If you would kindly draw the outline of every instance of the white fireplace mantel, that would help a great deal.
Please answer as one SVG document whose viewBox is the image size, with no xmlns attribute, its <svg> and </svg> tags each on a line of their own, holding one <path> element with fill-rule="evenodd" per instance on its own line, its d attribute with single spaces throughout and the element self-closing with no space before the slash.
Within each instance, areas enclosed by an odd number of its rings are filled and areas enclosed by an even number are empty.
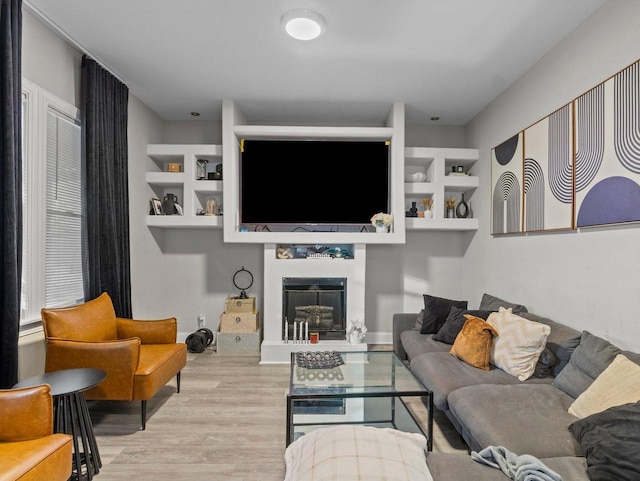
<svg viewBox="0 0 640 481">
<path fill-rule="evenodd" d="M 335 341 L 323 340 L 316 344 L 296 344 L 290 341 L 286 344 L 283 340 L 283 303 L 282 284 L 283 278 L 296 277 L 329 277 L 346 279 L 346 321 L 360 319 L 365 320 L 365 294 L 366 248 L 365 244 L 354 244 L 353 259 L 332 258 L 280 259 L 276 256 L 277 244 L 264 244 L 264 270 L 263 329 L 264 338 L 261 348 L 261 363 L 290 363 L 291 352 L 319 350 L 364 351 L 367 347 L 366 343 L 354 345 L 345 340 Z"/>
</svg>

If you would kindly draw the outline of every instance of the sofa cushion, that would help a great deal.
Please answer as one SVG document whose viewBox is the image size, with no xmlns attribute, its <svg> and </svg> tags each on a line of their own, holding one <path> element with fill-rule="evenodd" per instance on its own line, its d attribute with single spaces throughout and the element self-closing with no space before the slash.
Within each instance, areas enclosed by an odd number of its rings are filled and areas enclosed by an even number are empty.
<svg viewBox="0 0 640 481">
<path fill-rule="evenodd" d="M 471 459 L 469 455 L 458 453 L 429 452 L 427 456 L 427 464 L 432 476 L 435 481 L 467 481 L 471 480 L 492 481 L 504 481 L 509 480 L 502 471 L 479 463 Z M 566 457 L 542 458 L 541 460 L 544 464 L 554 471 L 562 476 L 564 481 L 589 481 L 587 474 L 587 464 L 584 457 Z"/>
<path fill-rule="evenodd" d="M 445 322 L 435 335 L 434 338 L 435 340 L 449 344 L 453 344 L 456 338 L 460 332 L 466 321 L 466 314 L 486 320 L 489 315 L 495 311 L 485 310 L 467 310 L 464 308 L 452 307 L 447 316 Z"/>
<path fill-rule="evenodd" d="M 487 371 L 480 370 L 466 363 L 446 352 L 433 352 L 419 355 L 411 359 L 410 367 L 415 376 L 433 393 L 434 406 L 439 409 L 446 412 L 449 408 L 447 398 L 451 392 L 462 387 L 480 384 L 520 384 L 517 378 L 493 366 Z M 536 380 L 540 382 L 550 382 L 543 380 Z"/>
<path fill-rule="evenodd" d="M 515 376 L 521 381 L 528 379 L 534 373 L 538 359 L 545 346 L 551 328 L 547 325 L 531 321 L 512 313 L 511 308 L 506 309 L 501 307 L 497 313 L 492 313 L 487 320 L 487 324 L 491 325 L 497 332 L 491 351 L 491 362 L 496 366 Z"/>
<path fill-rule="evenodd" d="M 437 333 L 445 322 L 451 307 L 467 308 L 467 301 L 457 301 L 425 294 L 423 295 L 424 303 L 424 315 L 421 333 L 426 334 Z"/>
<path fill-rule="evenodd" d="M 405 351 L 409 359 L 411 359 L 420 354 L 431 352 L 449 352 L 451 345 L 433 340 L 434 334 L 422 334 L 418 331 L 414 330 L 410 330 L 401 332 L 400 338 Z"/>
<path fill-rule="evenodd" d="M 640 366 L 628 359 L 620 353 L 613 361 L 572 404 L 569 409 L 569 413 L 579 418 L 583 418 L 615 406 L 640 401 Z"/>
<path fill-rule="evenodd" d="M 621 350 L 607 341 L 594 335 L 587 331 L 583 331 L 579 344 L 571 356 L 569 362 L 553 381 L 553 385 L 562 390 L 573 398 L 576 398 L 589 387 L 596 377 L 598 377 L 621 351 Z"/>
<path fill-rule="evenodd" d="M 587 472 L 591 481 L 634 481 L 640 479 L 640 451 L 638 447 L 640 443 L 640 403 L 630 403 L 624 405 L 611 408 L 577 421 L 570 425 L 569 429 L 579 442 L 588 463 Z"/>
<path fill-rule="evenodd" d="M 528 311 L 524 305 L 508 302 L 496 297 L 486 293 L 482 297 L 479 309 L 484 310 L 498 311 L 500 307 L 507 308 L 511 308 L 514 314 L 520 314 Z"/>
<path fill-rule="evenodd" d="M 465 315 L 466 321 L 450 350 L 450 353 L 472 366 L 486 371 L 489 370 L 489 362 L 493 338 L 496 333 L 495 329 L 484 320 L 480 318 L 469 315 Z"/>
<path fill-rule="evenodd" d="M 338 425 L 317 429 L 299 438 L 287 447 L 285 451 L 286 471 L 284 481 L 343 481 L 384 479 L 402 481 L 432 481 L 425 459 L 426 438 L 420 434 L 410 433 L 388 428 L 379 428 L 368 426 Z"/>
<path fill-rule="evenodd" d="M 478 451 L 488 446 L 503 446 L 511 451 L 521 454 L 528 454 L 541 458 L 560 456 L 577 456 L 582 450 L 567 428 L 577 419 L 568 413 L 568 408 L 573 401 L 570 396 L 550 384 L 521 383 L 517 385 L 478 385 L 461 388 L 450 393 L 448 397 L 449 408 L 462 427 L 462 434 L 472 450 Z"/>
<path fill-rule="evenodd" d="M 575 349 L 579 344 L 582 332 L 547 318 L 528 312 L 523 312 L 518 315 L 524 318 L 532 321 L 541 323 L 550 326 L 551 331 L 547 339 L 546 347 L 550 349 L 557 359 L 556 363 L 553 367 L 553 375 L 557 376 L 566 365 Z"/>
</svg>

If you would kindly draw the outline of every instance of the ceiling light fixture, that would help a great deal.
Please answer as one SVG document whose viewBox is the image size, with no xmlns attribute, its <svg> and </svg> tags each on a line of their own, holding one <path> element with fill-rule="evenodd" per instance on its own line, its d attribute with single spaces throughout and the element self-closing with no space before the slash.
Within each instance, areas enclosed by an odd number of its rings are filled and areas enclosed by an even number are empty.
<svg viewBox="0 0 640 481">
<path fill-rule="evenodd" d="M 283 31 L 293 38 L 306 41 L 315 39 L 323 35 L 326 29 L 326 23 L 323 17 L 316 12 L 308 9 L 295 9 L 287 12 L 281 17 L 281 24 Z"/>
</svg>

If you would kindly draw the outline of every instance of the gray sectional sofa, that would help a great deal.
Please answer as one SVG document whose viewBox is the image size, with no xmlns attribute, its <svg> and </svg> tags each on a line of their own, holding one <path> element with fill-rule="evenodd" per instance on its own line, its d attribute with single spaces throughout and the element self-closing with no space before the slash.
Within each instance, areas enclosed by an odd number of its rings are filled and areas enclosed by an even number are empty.
<svg viewBox="0 0 640 481">
<path fill-rule="evenodd" d="M 640 355 L 622 351 L 605 340 L 528 312 L 526 308 L 485 293 L 478 310 L 497 311 L 499 307 L 510 308 L 521 317 L 550 326 L 550 333 L 534 375 L 524 381 L 492 365 L 487 371 L 473 367 L 448 352 L 452 345 L 434 339 L 434 333 L 421 333 L 418 313 L 400 313 L 393 316 L 393 347 L 398 356 L 409 364 L 412 371 L 434 395 L 434 406 L 444 412 L 467 443 L 471 451 L 479 451 L 488 446 L 502 446 L 514 453 L 532 455 L 563 476 L 563 481 L 587 481 L 597 479 L 627 479 L 624 470 L 611 476 L 597 477 L 584 456 L 591 453 L 585 443 L 580 443 L 571 431 L 578 428 L 578 418 L 567 412 L 573 402 L 613 360 L 617 354 L 623 354 L 640 365 Z M 471 479 L 508 480 L 502 472 L 473 461 L 470 456 L 433 452 L 428 455 L 427 461 L 434 480 L 454 481 Z M 617 431 L 613 431 L 614 445 L 619 442 Z M 640 466 L 639 471 L 629 479 L 640 479 Z M 615 464 L 611 459 L 607 459 L 607 464 Z M 640 421 L 640 402 L 637 410 Z"/>
</svg>

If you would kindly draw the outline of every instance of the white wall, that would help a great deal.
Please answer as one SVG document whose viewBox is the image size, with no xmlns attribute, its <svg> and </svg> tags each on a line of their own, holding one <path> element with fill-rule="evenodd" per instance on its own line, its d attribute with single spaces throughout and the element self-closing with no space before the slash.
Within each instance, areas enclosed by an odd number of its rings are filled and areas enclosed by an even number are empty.
<svg viewBox="0 0 640 481">
<path fill-rule="evenodd" d="M 604 337 L 621 347 L 640 351 L 640 324 L 637 314 L 640 310 L 640 225 L 591 229 L 579 232 L 500 237 L 492 238 L 490 234 L 490 152 L 493 147 L 569 102 L 640 58 L 640 3 L 635 0 L 612 0 L 607 3 L 480 114 L 468 126 L 468 142 L 481 151 L 480 166 L 476 170 L 481 178 L 481 187 L 474 197 L 474 209 L 481 220 L 480 229 L 472 239 L 464 260 L 463 271 L 464 292 L 471 305 L 477 305 L 484 291 L 506 299 L 525 304 L 531 311 Z"/>
</svg>

